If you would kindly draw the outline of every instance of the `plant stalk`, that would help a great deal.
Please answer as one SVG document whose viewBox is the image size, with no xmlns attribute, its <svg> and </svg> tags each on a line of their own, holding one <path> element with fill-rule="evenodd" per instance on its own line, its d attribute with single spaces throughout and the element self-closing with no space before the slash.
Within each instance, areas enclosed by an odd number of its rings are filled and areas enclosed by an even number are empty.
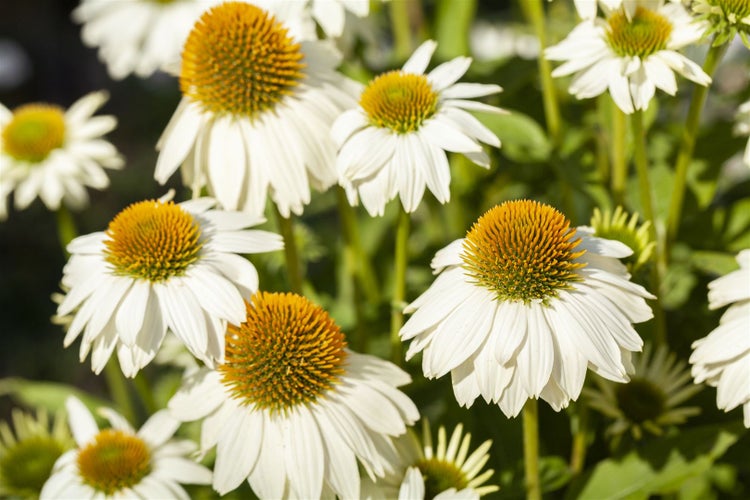
<svg viewBox="0 0 750 500">
<path fill-rule="evenodd" d="M 527 400 L 522 411 L 523 429 L 524 456 L 526 495 L 527 500 L 541 500 L 541 486 L 539 472 L 539 440 L 538 417 L 538 400 L 531 398 Z"/>
<path fill-rule="evenodd" d="M 394 267 L 393 290 L 391 306 L 391 332 L 390 336 L 391 352 L 391 361 L 399 366 L 403 366 L 402 345 L 399 334 L 400 330 L 403 325 L 403 310 L 405 303 L 406 270 L 408 261 L 408 240 L 410 228 L 410 217 L 400 204 L 397 222 L 394 261 Z"/>
</svg>

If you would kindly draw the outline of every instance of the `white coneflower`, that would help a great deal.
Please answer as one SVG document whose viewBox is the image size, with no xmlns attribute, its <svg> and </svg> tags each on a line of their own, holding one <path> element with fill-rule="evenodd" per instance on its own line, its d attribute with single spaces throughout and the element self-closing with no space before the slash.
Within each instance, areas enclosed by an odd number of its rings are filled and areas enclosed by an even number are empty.
<svg viewBox="0 0 750 500">
<path fill-rule="evenodd" d="M 246 480 L 260 498 L 314 498 L 335 494 L 343 498 L 360 498 L 359 462 L 371 477 L 384 476 L 396 456 L 392 438 L 406 432 L 406 427 L 420 417 L 413 402 L 397 388 L 410 382 L 410 377 L 396 366 L 373 356 L 348 351 L 343 333 L 324 310 L 299 295 L 258 292 L 247 306 L 247 319 L 238 327 L 230 327 L 226 336 L 226 359 L 215 370 L 201 369 L 186 378 L 182 387 L 168 404 L 175 416 L 184 421 L 202 419 L 201 446 L 203 452 L 216 445 L 213 487 L 221 494 L 229 492 Z"/>
<path fill-rule="evenodd" d="M 736 259 L 741 268 L 709 283 L 709 308 L 714 309 L 730 305 L 722 316 L 718 327 L 707 336 L 693 343 L 693 352 L 689 360 L 692 365 L 692 374 L 696 383 L 704 383 L 717 388 L 717 407 L 725 411 L 729 411 L 741 405 L 744 413 L 744 426 L 750 428 L 750 336 L 748 332 L 750 328 L 750 248 L 739 252 Z"/>
<path fill-rule="evenodd" d="M 579 99 L 595 97 L 608 90 L 617 106 L 627 114 L 646 109 L 658 88 L 671 95 L 677 92 L 675 72 L 701 85 L 708 85 L 712 80 L 699 66 L 677 51 L 688 45 L 698 42 L 703 35 L 703 26 L 695 21 L 680 3 L 658 1 L 650 2 L 636 2 L 631 16 L 625 6 L 607 12 L 607 17 L 583 21 L 561 42 L 545 50 L 545 57 L 551 60 L 565 62 L 551 73 L 554 77 L 574 74 L 569 91 Z"/>
<path fill-rule="evenodd" d="M 620 242 L 594 237 L 590 228 L 572 228 L 565 216 L 550 206 L 527 200 L 506 202 L 487 211 L 473 226 L 464 239 L 456 240 L 436 254 L 431 266 L 439 275 L 429 289 L 405 309 L 413 314 L 400 332 L 402 340 L 411 340 L 407 359 L 423 351 L 422 366 L 425 377 L 434 378 L 451 373 L 455 397 L 462 406 L 470 406 L 480 394 L 486 401 L 496 402 L 507 416 L 516 416 L 528 398 L 542 398 L 558 411 L 579 396 L 588 367 L 605 378 L 620 382 L 627 382 L 631 351 L 641 351 L 642 341 L 631 324 L 651 319 L 652 311 L 643 299 L 652 297 L 644 288 L 629 281 L 629 274 L 619 260 L 633 252 Z"/>
<path fill-rule="evenodd" d="M 614 420 L 607 428 L 606 433 L 615 440 L 619 440 L 627 432 L 635 439 L 641 439 L 645 433 L 661 435 L 667 427 L 684 423 L 687 418 L 701 412 L 699 407 L 679 406 L 698 392 L 701 388 L 690 383 L 691 377 L 686 363 L 680 360 L 663 345 L 654 349 L 647 343 L 642 354 L 633 356 L 634 372 L 629 382 L 620 385 L 598 377 L 593 378 L 597 388 L 584 388 L 583 393 L 588 405 Z"/>
<path fill-rule="evenodd" d="M 44 485 L 40 496 L 41 500 L 68 498 L 72 499 L 95 498 L 115 499 L 132 498 L 190 498 L 180 484 L 209 484 L 211 480 L 211 471 L 186 457 L 196 449 L 195 442 L 171 439 L 180 424 L 164 409 L 151 416 L 137 432 L 131 426 L 121 415 L 108 408 L 100 409 L 99 413 L 109 421 L 111 428 L 100 430 L 88 409 L 77 398 L 69 397 L 66 403 L 71 428 L 78 447 L 63 454 L 55 463 L 52 475 Z"/>
<path fill-rule="evenodd" d="M 114 147 L 102 137 L 116 127 L 118 121 L 111 115 L 92 116 L 107 100 L 106 92 L 95 92 L 82 97 L 66 110 L 54 105 L 44 104 L 28 104 L 11 111 L 0 103 L 0 221 L 7 216 L 6 199 L 13 192 L 15 209 L 21 210 L 28 207 L 38 196 L 50 210 L 57 210 L 62 205 L 75 209 L 83 208 L 88 202 L 87 186 L 104 190 L 109 184 L 109 180 L 103 168 L 117 169 L 123 166 L 123 160 Z"/>
<path fill-rule="evenodd" d="M 269 195 L 285 218 L 291 213 L 301 214 L 305 205 L 310 202 L 310 188 L 325 190 L 336 182 L 335 146 L 330 136 L 330 126 L 342 111 L 354 106 L 354 84 L 335 71 L 340 58 L 330 44 L 313 40 L 298 41 L 291 36 L 283 23 L 262 9 L 244 2 L 227 2 L 206 11 L 196 23 L 187 39 L 182 56 L 180 86 L 183 97 L 158 144 L 159 154 L 155 172 L 155 179 L 163 184 L 182 165 L 183 179 L 196 192 L 205 185 L 226 209 L 247 211 L 253 215 L 262 215 Z"/>
<path fill-rule="evenodd" d="M 35 416 L 16 408 L 11 413 L 13 429 L 5 422 L 0 422 L 0 498 L 38 498 L 44 484 L 49 479 L 55 462 L 63 453 L 75 445 L 68 429 L 64 413 L 59 412 L 55 415 L 50 430 L 50 418 L 46 411 L 38 409 Z"/>
<path fill-rule="evenodd" d="M 62 284 L 67 293 L 56 311 L 59 317 L 74 313 L 63 343 L 67 347 L 81 334 L 80 360 L 92 352 L 92 368 L 97 374 L 101 371 L 115 349 L 124 374 L 131 377 L 153 359 L 169 329 L 184 343 L 193 355 L 210 365 L 223 358 L 226 322 L 238 324 L 244 320 L 244 301 L 258 289 L 258 275 L 253 265 L 240 255 L 282 249 L 281 237 L 273 233 L 245 228 L 263 222 L 262 218 L 236 212 L 226 212 L 212 209 L 216 202 L 208 197 L 176 204 L 170 201 L 150 200 L 134 203 L 121 212 L 111 221 L 107 230 L 75 238 L 68 246 L 71 256 L 63 271 Z"/>
<path fill-rule="evenodd" d="M 697 15 L 697 19 L 705 21 L 707 26 L 706 35 L 716 35 L 713 44 L 717 45 L 730 42 L 738 35 L 746 47 L 750 48 L 750 2 L 746 0 L 694 0 L 690 6 Z"/>
<path fill-rule="evenodd" d="M 110 76 L 115 79 L 122 79 L 132 73 L 140 77 L 146 77 L 158 70 L 164 70 L 178 63 L 180 54 L 187 35 L 202 11 L 221 0 L 82 0 L 80 4 L 72 13 L 73 20 L 83 25 L 81 31 L 83 42 L 90 47 L 98 47 L 99 58 L 106 64 Z"/>
<path fill-rule="evenodd" d="M 457 425 L 448 440 L 444 425 L 439 427 L 437 447 L 433 447 L 433 440 L 429 424 L 424 420 L 422 442 L 418 442 L 415 436 L 411 432 L 397 440 L 398 457 L 393 472 L 375 481 L 367 481 L 363 486 L 363 496 L 368 499 L 377 500 L 397 497 L 401 500 L 441 499 L 456 498 L 477 498 L 497 491 L 499 486 L 486 483 L 495 472 L 491 469 L 482 471 L 488 460 L 492 441 L 486 440 L 470 454 L 471 434 L 463 434 L 463 424 Z"/>
<path fill-rule="evenodd" d="M 496 84 L 455 83 L 468 69 L 472 59 L 465 57 L 458 57 L 424 74 L 437 44 L 428 40 L 419 47 L 401 69 L 382 74 L 371 81 L 360 95 L 359 106 L 342 114 L 333 125 L 333 134 L 339 149 L 336 163 L 342 185 L 347 189 L 350 201 L 355 202 L 358 195 L 370 215 L 383 215 L 385 204 L 399 194 L 405 212 L 414 212 L 421 201 L 425 188 L 429 189 L 442 204 L 450 199 L 450 173 L 446 151 L 461 153 L 482 167 L 489 168 L 489 157 L 482 149 L 481 142 L 500 148 L 500 140 L 467 111 L 506 112 L 498 108 L 468 99 L 499 93 L 502 89 Z"/>
</svg>

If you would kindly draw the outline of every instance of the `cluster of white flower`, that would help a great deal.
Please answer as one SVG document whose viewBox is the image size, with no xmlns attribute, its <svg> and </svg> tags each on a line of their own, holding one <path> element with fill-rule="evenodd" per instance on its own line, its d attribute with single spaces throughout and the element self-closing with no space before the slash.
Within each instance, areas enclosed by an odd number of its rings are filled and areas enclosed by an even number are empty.
<svg viewBox="0 0 750 500">
<path fill-rule="evenodd" d="M 115 353 L 123 374 L 133 378 L 157 356 L 166 338 L 178 339 L 201 364 L 189 362 L 178 392 L 136 432 L 122 415 L 108 409 L 99 411 L 112 426 L 101 431 L 84 404 L 72 397 L 66 403 L 76 447 L 60 455 L 40 497 L 189 498 L 181 484 L 210 484 L 222 496 L 246 481 L 260 498 L 321 497 L 475 498 L 496 490 L 486 470 L 490 441 L 468 454 L 470 438 L 459 425 L 448 442 L 441 426 L 435 452 L 427 428 L 422 448 L 407 431 L 420 417 L 417 407 L 401 389 L 412 381 L 410 375 L 392 363 L 350 350 L 342 331 L 324 309 L 299 294 L 263 292 L 257 269 L 244 255 L 283 249 L 282 236 L 258 228 L 270 203 L 283 218 L 302 214 L 316 191 L 342 186 L 352 206 L 361 203 L 370 216 L 381 216 L 396 197 L 407 214 L 419 209 L 426 189 L 443 205 L 451 199 L 451 176 L 447 153 L 459 153 L 482 168 L 491 167 L 485 144 L 499 149 L 502 141 L 471 112 L 508 113 L 499 107 L 473 100 L 501 93 L 499 85 L 461 82 L 472 61 L 460 56 L 428 70 L 437 43 L 423 42 L 401 68 L 381 74 L 363 86 L 338 72 L 341 56 L 329 39 L 320 40 L 298 27 L 317 24 L 329 38 L 343 34 L 347 15 L 368 16 L 368 0 L 247 3 L 243 1 L 132 1 L 84 0 L 73 13 L 87 45 L 98 47 L 112 77 L 147 76 L 160 69 L 177 73 L 182 99 L 157 144 L 154 179 L 163 185 L 179 170 L 194 199 L 175 204 L 171 194 L 131 204 L 112 219 L 106 230 L 74 238 L 69 244 L 57 316 L 68 317 L 65 348 L 81 337 L 80 361 L 91 355 L 91 369 L 99 374 Z M 515 200 L 492 207 L 460 238 L 436 253 L 431 265 L 437 276 L 431 286 L 404 309 L 411 315 L 398 333 L 408 345 L 407 360 L 421 353 L 422 372 L 428 379 L 450 374 L 456 402 L 469 408 L 479 396 L 513 418 L 530 399 L 543 399 L 557 412 L 579 398 L 588 370 L 618 384 L 631 380 L 631 355 L 644 345 L 633 325 L 652 319 L 649 291 L 634 282 L 621 260 L 633 253 L 624 243 L 596 236 L 592 227 L 576 227 L 558 210 L 537 201 Z M 679 50 L 700 40 L 707 28 L 680 3 L 651 0 L 575 1 L 582 22 L 563 40 L 542 53 L 546 59 L 563 62 L 552 76 L 573 76 L 569 92 L 582 99 L 608 92 L 625 114 L 648 108 L 657 88 L 673 96 L 677 91 L 675 72 L 705 87 L 712 79 Z M 7 217 L 6 200 L 13 194 L 16 209 L 24 209 L 38 196 L 50 210 L 86 205 L 86 186 L 101 189 L 109 184 L 103 168 L 121 168 L 124 159 L 103 136 L 116 128 L 114 116 L 92 116 L 106 101 L 106 93 L 96 91 L 65 110 L 41 103 L 10 111 L 0 104 L 0 217 Z M 740 270 L 712 283 L 709 297 L 712 309 L 733 303 L 710 336 L 695 343 L 691 361 L 696 382 L 718 386 L 717 406 L 727 410 L 744 405 L 744 424 L 750 428 L 750 339 L 746 330 L 750 307 L 750 250 L 739 255 Z M 171 439 L 182 422 L 201 421 L 200 443 Z M 448 469 L 460 480 L 435 492 L 430 481 Z M 213 471 L 193 460 L 215 448 Z"/>
</svg>

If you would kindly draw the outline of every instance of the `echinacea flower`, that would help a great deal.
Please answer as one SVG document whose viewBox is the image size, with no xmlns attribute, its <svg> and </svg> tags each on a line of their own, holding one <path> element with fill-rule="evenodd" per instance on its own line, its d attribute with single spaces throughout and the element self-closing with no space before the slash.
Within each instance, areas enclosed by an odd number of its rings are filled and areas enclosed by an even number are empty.
<svg viewBox="0 0 750 500">
<path fill-rule="evenodd" d="M 717 388 L 717 407 L 727 412 L 742 405 L 744 414 L 744 426 L 750 429 L 750 336 L 748 332 L 750 328 L 750 249 L 745 249 L 738 253 L 737 258 L 740 268 L 709 283 L 708 301 L 710 310 L 730 305 L 721 317 L 719 326 L 706 336 L 692 343 L 693 351 L 689 361 L 692 365 L 692 374 L 696 383 L 704 383 Z"/>
<path fill-rule="evenodd" d="M 64 413 L 60 412 L 56 413 L 50 429 L 50 417 L 44 409 L 37 410 L 36 417 L 15 407 L 11 415 L 13 429 L 5 422 L 0 422 L 0 498 L 38 498 L 44 484 L 50 477 L 54 463 L 64 452 L 73 447 L 74 441 L 68 429 Z"/>
<path fill-rule="evenodd" d="M 750 136 L 750 101 L 748 101 L 739 106 L 736 117 L 736 123 L 734 128 L 734 132 L 739 135 Z M 750 167 L 750 137 L 749 137 L 744 151 L 743 162 L 746 166 Z"/>
<path fill-rule="evenodd" d="M 411 340 L 406 359 L 423 351 L 422 368 L 426 378 L 436 378 L 451 372 L 454 394 L 460 405 L 469 407 L 480 394 L 487 402 L 496 402 L 507 416 L 516 416 L 528 398 L 542 398 L 558 411 L 580 395 L 587 368 L 610 380 L 627 382 L 631 351 L 641 351 L 642 341 L 631 324 L 651 319 L 652 313 L 644 298 L 654 298 L 642 287 L 629 281 L 629 274 L 619 260 L 633 252 L 622 243 L 593 236 L 590 228 L 571 228 L 568 219 L 552 207 L 531 200 L 508 201 L 489 210 L 477 220 L 465 238 L 455 241 L 436 253 L 431 266 L 439 275 L 429 288 L 405 309 L 413 314 L 400 331 L 401 340 Z"/>
<path fill-rule="evenodd" d="M 92 116 L 108 99 L 106 92 L 94 92 L 82 97 L 66 110 L 58 106 L 40 103 L 23 105 L 12 112 L 0 103 L 0 221 L 7 216 L 6 199 L 13 191 L 15 208 L 19 210 L 26 209 L 38 196 L 50 210 L 58 210 L 62 204 L 74 209 L 82 208 L 89 202 L 85 186 L 104 190 L 109 184 L 109 180 L 103 168 L 117 169 L 122 167 L 124 161 L 113 145 L 102 137 L 115 128 L 118 121 L 111 115 Z"/>
<path fill-rule="evenodd" d="M 427 41 L 418 48 L 401 69 L 385 73 L 372 80 L 361 94 L 358 106 L 343 113 L 333 125 L 332 134 L 339 149 L 336 163 L 341 185 L 346 188 L 351 203 L 356 201 L 358 195 L 367 211 L 374 216 L 383 214 L 386 203 L 399 195 L 405 212 L 413 212 L 417 208 L 427 187 L 441 204 L 449 201 L 451 177 L 446 151 L 461 153 L 478 165 L 489 169 L 489 156 L 483 151 L 480 141 L 499 148 L 501 140 L 467 111 L 506 113 L 499 108 L 468 99 L 499 93 L 502 87 L 492 84 L 456 83 L 468 69 L 472 59 L 466 57 L 457 57 L 424 74 L 437 45 L 435 41 Z"/>
<path fill-rule="evenodd" d="M 211 480 L 211 471 L 187 458 L 196 448 L 195 443 L 187 440 L 174 440 L 172 437 L 180 422 L 171 417 L 168 411 L 162 410 L 152 415 L 137 432 L 133 428 L 123 416 L 108 408 L 100 408 L 99 413 L 109 421 L 111 428 L 100 430 L 91 413 L 77 398 L 69 397 L 66 402 L 69 420 L 77 448 L 68 451 L 56 461 L 52 475 L 44 485 L 40 496 L 41 500 L 67 498 L 75 499 L 92 498 L 178 498 L 187 500 L 189 496 L 180 484 L 209 484 Z"/>
<path fill-rule="evenodd" d="M 397 497 L 401 500 L 476 498 L 495 492 L 500 488 L 496 485 L 485 484 L 494 473 L 492 469 L 482 471 L 488 460 L 492 441 L 486 440 L 470 454 L 471 434 L 463 434 L 463 424 L 457 425 L 448 441 L 445 426 L 439 426 L 437 448 L 433 448 L 433 442 L 429 423 L 424 419 L 421 445 L 411 431 L 397 440 L 398 459 L 393 472 L 375 481 L 364 482 L 363 497 L 374 500 Z"/>
<path fill-rule="evenodd" d="M 545 58 L 565 62 L 551 73 L 555 77 L 574 75 L 568 91 L 580 99 L 595 97 L 608 90 L 617 106 L 626 113 L 647 109 L 657 87 L 670 95 L 675 95 L 677 91 L 676 72 L 700 85 L 708 85 L 712 80 L 697 64 L 677 51 L 686 46 L 698 42 L 703 35 L 703 26 L 695 21 L 679 2 L 641 1 L 636 3 L 634 13 L 630 17 L 624 6 L 607 12 L 606 20 L 599 17 L 581 22 L 562 42 L 545 49 Z"/>
<path fill-rule="evenodd" d="M 713 45 L 719 45 L 730 42 L 738 35 L 746 47 L 750 48 L 750 3 L 746 0 L 694 0 L 691 4 L 692 10 L 697 14 L 696 19 L 705 21 L 707 28 L 705 34 L 714 36 Z"/>
<path fill-rule="evenodd" d="M 335 494 L 343 498 L 360 498 L 359 462 L 370 477 L 384 476 L 395 458 L 395 448 L 391 438 L 406 433 L 406 428 L 420 417 L 413 402 L 397 388 L 410 382 L 409 375 L 394 365 L 373 356 L 358 354 L 347 349 L 344 334 L 324 310 L 299 295 L 258 292 L 247 305 L 247 319 L 238 327 L 230 326 L 226 336 L 226 359 L 213 370 L 204 368 L 187 377 L 168 405 L 175 416 L 184 422 L 202 419 L 201 448 L 204 452 L 216 445 L 213 487 L 222 495 L 236 488 L 246 479 L 259 498 L 318 498 Z"/>
<path fill-rule="evenodd" d="M 597 388 L 583 388 L 583 394 L 588 405 L 613 420 L 607 428 L 606 434 L 617 441 L 627 432 L 638 441 L 647 433 L 658 436 L 663 434 L 665 428 L 684 423 L 687 418 L 701 412 L 699 407 L 679 406 L 700 391 L 701 387 L 691 384 L 691 376 L 686 363 L 680 360 L 663 345 L 653 349 L 650 344 L 646 344 L 643 353 L 633 355 L 634 372 L 629 382 L 622 384 L 617 384 L 599 377 L 593 378 Z"/>
<path fill-rule="evenodd" d="M 607 210 L 603 211 L 595 207 L 590 222 L 595 236 L 602 238 L 620 241 L 626 245 L 633 251 L 632 255 L 624 259 L 629 271 L 633 273 L 650 260 L 657 242 L 651 240 L 649 233 L 650 220 L 638 225 L 639 218 L 637 213 L 629 214 L 618 205 L 614 211 Z"/>
<path fill-rule="evenodd" d="M 100 0 L 82 0 L 80 4 L 72 13 L 73 20 L 82 25 L 81 36 L 85 45 L 98 48 L 99 57 L 106 65 L 110 76 L 115 79 L 122 79 L 132 73 L 140 77 L 148 77 L 156 71 L 166 69 L 178 63 L 181 51 L 188 33 L 203 10 L 220 0 L 126 0 L 122 1 Z"/>
<path fill-rule="evenodd" d="M 335 71 L 340 58 L 330 44 L 313 40 L 295 41 L 282 22 L 260 8 L 245 2 L 227 2 L 206 11 L 196 23 L 187 39 L 182 57 L 180 84 L 183 97 L 157 145 L 159 152 L 154 178 L 162 184 L 182 165 L 184 182 L 196 191 L 205 186 L 225 209 L 246 211 L 252 215 L 262 215 L 269 195 L 284 217 L 301 213 L 310 200 L 310 187 L 325 190 L 336 182 L 335 147 L 330 135 L 331 124 L 343 110 L 354 106 L 353 83 Z"/>
<path fill-rule="evenodd" d="M 216 201 L 207 197 L 177 204 L 161 200 L 148 200 L 135 203 L 123 210 L 111 221 L 107 230 L 75 238 L 67 247 L 71 256 L 63 271 L 62 287 L 67 292 L 57 311 L 58 316 L 74 314 L 63 343 L 67 347 L 83 333 L 80 351 L 81 362 L 91 351 L 93 372 L 100 373 L 115 348 L 124 374 L 130 378 L 153 359 L 169 329 L 184 343 L 193 355 L 210 365 L 223 358 L 226 323 L 240 324 L 244 318 L 244 299 L 248 298 L 259 288 L 256 268 L 246 259 L 239 255 L 277 250 L 283 247 L 281 236 L 265 231 L 244 229 L 263 222 L 263 218 L 212 209 Z"/>
</svg>

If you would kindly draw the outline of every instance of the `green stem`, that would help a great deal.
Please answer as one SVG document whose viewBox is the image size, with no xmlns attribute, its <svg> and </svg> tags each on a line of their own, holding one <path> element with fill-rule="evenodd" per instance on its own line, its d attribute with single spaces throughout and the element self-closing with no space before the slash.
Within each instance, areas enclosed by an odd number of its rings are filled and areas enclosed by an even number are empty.
<svg viewBox="0 0 750 500">
<path fill-rule="evenodd" d="M 343 188 L 337 187 L 336 189 L 338 208 L 342 223 L 342 226 L 346 244 L 351 250 L 353 257 L 353 272 L 355 277 L 358 281 L 368 301 L 374 304 L 378 304 L 380 300 L 379 286 L 369 258 L 362 246 L 359 230 L 354 209 L 349 203 Z"/>
<path fill-rule="evenodd" d="M 588 409 L 585 404 L 576 405 L 577 413 L 577 418 L 576 427 L 573 434 L 570 464 L 570 468 L 572 475 L 579 475 L 584 469 L 587 450 L 587 439 Z"/>
<path fill-rule="evenodd" d="M 110 394 L 119 412 L 130 422 L 135 424 L 135 411 L 129 395 L 126 380 L 121 370 L 116 356 L 112 356 L 107 363 L 104 369 L 104 372 Z"/>
<path fill-rule="evenodd" d="M 624 205 L 624 197 L 628 171 L 628 164 L 626 156 L 626 114 L 614 104 L 612 106 L 611 153 L 612 174 L 611 179 L 611 188 L 614 205 Z"/>
<path fill-rule="evenodd" d="M 408 240 L 410 228 L 410 216 L 405 211 L 401 205 L 399 205 L 399 213 L 397 223 L 394 262 L 394 269 L 393 292 L 391 306 L 391 333 L 390 337 L 391 349 L 391 361 L 399 366 L 403 366 L 402 351 L 402 344 L 399 335 L 400 330 L 403 324 L 403 312 L 405 296 L 406 272 L 408 257 Z"/>
<path fill-rule="evenodd" d="M 151 387 L 142 370 L 134 377 L 134 385 L 136 390 L 147 413 L 150 415 L 156 412 L 159 408 L 155 401 Z"/>
<path fill-rule="evenodd" d="M 414 0 L 394 0 L 389 3 L 391 27 L 394 39 L 394 48 L 396 60 L 401 61 L 406 60 L 410 55 L 413 49 L 411 28 L 410 9 L 410 4 Z"/>
<path fill-rule="evenodd" d="M 76 225 L 71 213 L 64 205 L 61 205 L 56 213 L 58 236 L 61 245 L 66 256 L 68 257 L 67 246 L 77 235 Z"/>
<path fill-rule="evenodd" d="M 540 76 L 545 117 L 548 133 L 555 147 L 560 146 L 560 112 L 554 82 L 551 73 L 551 67 L 550 63 L 543 55 L 543 51 L 547 46 L 546 35 L 548 31 L 545 24 L 544 8 L 542 0 L 518 0 L 521 8 L 527 18 L 532 24 L 540 45 L 540 55 L 537 59 Z"/>
<path fill-rule="evenodd" d="M 524 451 L 526 498 L 529 500 L 541 500 L 541 486 L 539 472 L 539 444 L 538 421 L 538 401 L 532 398 L 527 401 L 523 409 L 523 435 Z"/>
<path fill-rule="evenodd" d="M 287 273 L 290 290 L 297 294 L 302 294 L 303 280 L 300 261 L 297 248 L 291 217 L 287 218 L 281 214 L 275 204 L 272 204 L 275 212 L 279 229 L 284 241 L 284 249 Z"/>
<path fill-rule="evenodd" d="M 657 229 L 658 223 L 653 206 L 653 194 L 650 183 L 648 158 L 646 148 L 646 139 L 642 111 L 638 110 L 632 114 L 632 126 L 634 145 L 634 154 L 639 186 L 641 202 L 645 218 L 650 221 L 649 230 L 651 239 L 656 242 L 655 253 L 655 265 L 651 266 L 650 278 L 652 291 L 656 297 L 654 304 L 655 334 L 654 341 L 657 346 L 666 342 L 666 327 L 664 311 L 661 301 L 661 287 L 662 277 L 665 269 L 662 264 L 664 252 L 663 240 Z"/>
<path fill-rule="evenodd" d="M 676 237 L 679 228 L 684 197 L 686 186 L 688 169 L 692 159 L 700 120 L 700 116 L 710 87 L 696 84 L 694 89 L 680 143 L 680 148 L 676 162 L 672 192 L 667 221 L 667 232 L 668 242 L 673 241 Z M 712 46 L 709 50 L 703 68 L 705 73 L 712 77 L 729 44 L 723 44 L 718 46 Z"/>
</svg>

